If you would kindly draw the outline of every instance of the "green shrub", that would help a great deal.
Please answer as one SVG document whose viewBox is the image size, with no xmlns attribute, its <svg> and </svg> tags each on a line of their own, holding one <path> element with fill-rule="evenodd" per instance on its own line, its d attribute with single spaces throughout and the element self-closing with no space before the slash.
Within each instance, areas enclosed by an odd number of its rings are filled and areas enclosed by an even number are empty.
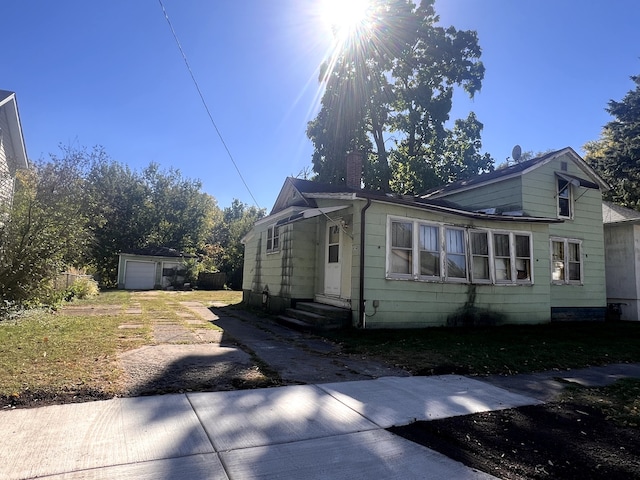
<svg viewBox="0 0 640 480">
<path fill-rule="evenodd" d="M 97 282 L 93 278 L 87 277 L 81 277 L 74 281 L 74 283 L 64 291 L 64 298 L 66 301 L 70 301 L 75 298 L 79 299 L 83 299 L 94 296 L 99 295 L 99 287 Z"/>
</svg>

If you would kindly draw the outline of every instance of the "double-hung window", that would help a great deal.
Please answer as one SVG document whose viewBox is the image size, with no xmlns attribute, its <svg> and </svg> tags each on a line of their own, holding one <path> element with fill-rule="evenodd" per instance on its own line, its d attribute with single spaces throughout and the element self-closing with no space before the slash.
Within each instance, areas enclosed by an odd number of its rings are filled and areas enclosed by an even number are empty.
<svg viewBox="0 0 640 480">
<path fill-rule="evenodd" d="M 511 258 L 510 237 L 509 233 L 493 233 L 494 255 L 495 278 L 497 283 L 511 283 L 513 279 L 511 264 Z"/>
<path fill-rule="evenodd" d="M 522 283 L 527 283 L 532 281 L 531 258 L 531 235 L 514 234 L 515 242 L 515 267 L 516 281 Z"/>
<path fill-rule="evenodd" d="M 470 231 L 470 245 L 472 262 L 471 263 L 471 278 L 474 283 L 487 283 L 491 281 L 490 270 L 490 262 L 489 239 L 488 232 L 484 231 Z"/>
<path fill-rule="evenodd" d="M 558 216 L 562 218 L 572 218 L 572 200 L 571 183 L 563 178 L 557 178 L 557 196 Z"/>
<path fill-rule="evenodd" d="M 273 253 L 279 251 L 279 227 L 276 225 L 272 225 L 268 227 L 267 234 L 267 253 Z"/>
<path fill-rule="evenodd" d="M 413 275 L 413 222 L 395 221 L 391 221 L 391 246 L 390 273 L 402 275 Z"/>
<path fill-rule="evenodd" d="M 578 240 L 563 238 L 551 238 L 551 260 L 552 282 L 558 284 L 581 284 L 583 280 L 582 273 L 583 269 L 582 267 L 581 242 Z"/>
<path fill-rule="evenodd" d="M 466 248 L 465 232 L 463 229 L 446 227 L 445 232 L 445 244 L 446 266 L 446 272 L 445 276 L 446 280 L 458 281 L 467 279 L 467 271 Z"/>
<path fill-rule="evenodd" d="M 419 242 L 420 276 L 427 277 L 440 277 L 441 273 L 440 262 L 441 264 L 440 245 L 440 226 L 432 225 L 419 224 Z"/>
</svg>

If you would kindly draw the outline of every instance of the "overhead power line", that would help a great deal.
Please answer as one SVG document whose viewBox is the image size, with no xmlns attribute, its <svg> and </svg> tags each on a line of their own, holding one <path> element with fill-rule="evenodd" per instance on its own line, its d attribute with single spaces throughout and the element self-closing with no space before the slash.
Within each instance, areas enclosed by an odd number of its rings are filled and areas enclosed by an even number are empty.
<svg viewBox="0 0 640 480">
<path fill-rule="evenodd" d="M 191 68 L 188 60 L 175 31 L 162 1 L 163 0 L 158 0 L 165 18 L 168 24 L 174 39 L 181 54 L 187 69 L 203 105 L 210 120 L 235 169 L 257 208 L 261 209 L 256 199 L 244 178 L 234 158 L 214 120 L 209 108 L 205 100 L 202 92 Z"/>
</svg>

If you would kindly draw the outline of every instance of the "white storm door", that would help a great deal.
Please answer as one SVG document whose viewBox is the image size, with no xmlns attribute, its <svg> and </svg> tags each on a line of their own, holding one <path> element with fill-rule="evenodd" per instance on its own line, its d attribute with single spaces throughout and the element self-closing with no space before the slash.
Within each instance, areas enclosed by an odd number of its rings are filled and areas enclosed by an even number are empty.
<svg viewBox="0 0 640 480">
<path fill-rule="evenodd" d="M 324 293 L 327 295 L 340 296 L 341 284 L 342 241 L 342 234 L 340 226 L 329 222 L 327 226 L 326 241 L 325 270 Z"/>
</svg>

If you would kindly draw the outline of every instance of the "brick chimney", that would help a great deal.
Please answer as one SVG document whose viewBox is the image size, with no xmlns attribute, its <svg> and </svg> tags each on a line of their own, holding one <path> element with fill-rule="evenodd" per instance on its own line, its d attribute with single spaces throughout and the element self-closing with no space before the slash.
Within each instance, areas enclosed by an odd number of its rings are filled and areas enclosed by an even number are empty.
<svg viewBox="0 0 640 480">
<path fill-rule="evenodd" d="M 363 156 L 362 152 L 356 151 L 350 151 L 346 157 L 346 183 L 347 187 L 355 189 L 361 189 Z"/>
</svg>

